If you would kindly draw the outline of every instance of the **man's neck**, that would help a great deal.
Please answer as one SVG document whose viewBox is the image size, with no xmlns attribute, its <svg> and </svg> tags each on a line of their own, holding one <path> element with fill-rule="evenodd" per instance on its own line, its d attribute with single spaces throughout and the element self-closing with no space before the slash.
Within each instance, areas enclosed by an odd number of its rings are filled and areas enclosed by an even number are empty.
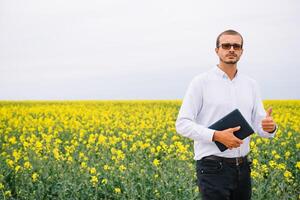
<svg viewBox="0 0 300 200">
<path fill-rule="evenodd" d="M 234 78 L 237 71 L 237 64 L 228 64 L 221 62 L 218 65 L 218 66 L 221 70 L 225 72 L 230 79 L 231 81 Z"/>
</svg>

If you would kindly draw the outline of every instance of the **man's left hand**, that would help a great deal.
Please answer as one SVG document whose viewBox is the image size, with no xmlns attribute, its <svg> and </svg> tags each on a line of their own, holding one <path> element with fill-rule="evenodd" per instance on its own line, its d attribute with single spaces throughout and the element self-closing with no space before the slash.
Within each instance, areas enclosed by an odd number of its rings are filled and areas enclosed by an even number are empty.
<svg viewBox="0 0 300 200">
<path fill-rule="evenodd" d="M 266 113 L 267 113 L 266 117 L 263 119 L 261 123 L 262 123 L 262 129 L 267 132 L 272 133 L 274 132 L 276 128 L 276 124 L 273 119 L 271 115 L 272 113 L 272 108 L 269 108 Z"/>
</svg>

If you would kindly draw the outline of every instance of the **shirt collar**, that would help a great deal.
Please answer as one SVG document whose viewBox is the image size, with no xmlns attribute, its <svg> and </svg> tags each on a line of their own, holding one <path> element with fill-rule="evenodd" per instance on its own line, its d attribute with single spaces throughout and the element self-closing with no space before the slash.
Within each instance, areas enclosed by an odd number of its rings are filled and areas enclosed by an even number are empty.
<svg viewBox="0 0 300 200">
<path fill-rule="evenodd" d="M 218 65 L 216 65 L 215 70 L 214 70 L 217 76 L 218 76 L 224 79 L 229 79 L 228 75 L 222 70 L 220 68 Z M 238 69 L 237 71 L 234 78 L 233 79 L 233 80 L 237 78 L 238 76 Z"/>
</svg>

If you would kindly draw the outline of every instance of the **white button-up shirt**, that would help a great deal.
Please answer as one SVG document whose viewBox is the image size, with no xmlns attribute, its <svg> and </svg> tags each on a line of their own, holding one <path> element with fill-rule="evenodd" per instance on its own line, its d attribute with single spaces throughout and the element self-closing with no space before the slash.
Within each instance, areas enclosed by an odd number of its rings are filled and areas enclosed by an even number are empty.
<svg viewBox="0 0 300 200">
<path fill-rule="evenodd" d="M 262 130 L 261 123 L 262 119 L 266 117 L 266 113 L 262 103 L 257 84 L 254 80 L 238 72 L 231 81 L 227 74 L 218 67 L 214 67 L 214 68 L 204 73 L 197 76 L 191 81 L 182 103 L 176 122 L 176 131 L 183 136 L 194 140 L 194 159 L 199 160 L 206 156 L 213 155 L 225 157 L 238 157 L 247 155 L 250 150 L 250 137 L 244 138 L 242 146 L 221 152 L 212 140 L 213 136 L 215 130 L 207 128 L 212 124 L 220 119 L 235 109 L 239 109 L 242 114 L 247 121 L 258 134 L 263 137 L 271 137 L 275 136 Z"/>
</svg>

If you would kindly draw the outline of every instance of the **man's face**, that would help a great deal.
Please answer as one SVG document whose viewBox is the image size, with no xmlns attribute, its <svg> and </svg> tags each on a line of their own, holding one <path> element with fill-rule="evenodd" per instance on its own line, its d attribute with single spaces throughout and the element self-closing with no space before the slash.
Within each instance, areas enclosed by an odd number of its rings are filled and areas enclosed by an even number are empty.
<svg viewBox="0 0 300 200">
<path fill-rule="evenodd" d="M 215 49 L 215 50 L 221 61 L 227 64 L 236 64 L 239 60 L 243 52 L 243 49 L 241 48 L 242 42 L 242 40 L 240 36 L 238 35 L 222 35 L 219 40 L 219 47 Z"/>
</svg>

